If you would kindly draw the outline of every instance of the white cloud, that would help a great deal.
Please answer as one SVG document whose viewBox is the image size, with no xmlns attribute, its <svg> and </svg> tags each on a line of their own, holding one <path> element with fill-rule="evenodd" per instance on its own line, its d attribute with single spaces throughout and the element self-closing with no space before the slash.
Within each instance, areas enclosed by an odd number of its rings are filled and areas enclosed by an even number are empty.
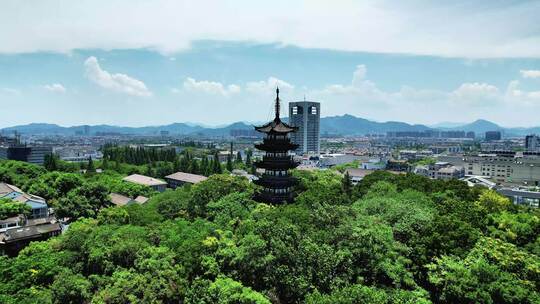
<svg viewBox="0 0 540 304">
<path fill-rule="evenodd" d="M 329 1 L 298 1 L 278 0 L 269 2 L 187 1 L 153 0 L 135 3 L 131 0 L 97 1 L 44 0 L 40 1 L 0 1 L 0 19 L 3 25 L 0 29 L 0 41 L 10 41 L 0 44 L 0 53 L 14 53 L 44 51 L 68 52 L 75 49 L 101 48 L 106 49 L 141 48 L 150 47 L 168 53 L 188 48 L 194 40 L 254 41 L 297 45 L 301 47 L 374 52 L 420 54 L 472 58 L 517 57 L 539 57 L 540 31 L 537 21 L 540 10 L 540 2 L 470 1 L 461 3 L 434 1 L 340 1 L 336 3 Z M 118 22 L 118 16 L 124 16 L 122 22 Z"/>
<path fill-rule="evenodd" d="M 523 78 L 540 78 L 540 70 L 520 70 L 520 72 Z"/>
<path fill-rule="evenodd" d="M 451 97 L 452 101 L 458 104 L 473 106 L 492 106 L 499 102 L 501 97 L 500 92 L 498 88 L 492 85 L 484 83 L 464 83 L 451 93 Z"/>
<path fill-rule="evenodd" d="M 183 84 L 184 89 L 188 91 L 197 92 L 202 92 L 210 94 L 215 94 L 224 96 L 228 96 L 231 94 L 239 93 L 242 89 L 237 85 L 233 84 L 226 86 L 219 82 L 211 81 L 204 80 L 200 81 L 195 80 L 194 78 L 188 77 Z"/>
<path fill-rule="evenodd" d="M 293 85 L 285 81 L 272 76 L 266 80 L 258 81 L 254 81 L 246 83 L 246 89 L 247 91 L 255 93 L 273 94 L 277 86 L 280 90 L 289 91 L 294 89 Z"/>
<path fill-rule="evenodd" d="M 361 86 L 364 81 L 365 78 L 367 73 L 367 69 L 365 65 L 361 64 L 362 65 L 357 65 L 356 69 L 353 74 L 352 83 L 353 86 Z"/>
<path fill-rule="evenodd" d="M 57 83 L 55 83 L 51 84 L 43 85 L 42 87 L 47 90 L 51 92 L 58 93 L 64 93 L 66 92 L 66 88 L 61 84 Z"/>
<path fill-rule="evenodd" d="M 244 90 L 250 94 L 258 94 L 265 95 L 274 94 L 276 87 L 280 87 L 280 90 L 289 92 L 293 90 L 294 86 L 287 82 L 272 76 L 265 80 L 248 82 L 243 85 L 233 84 L 226 85 L 220 82 L 205 80 L 197 80 L 189 76 L 183 83 L 183 89 L 188 92 L 200 92 L 213 95 L 226 97 L 243 92 Z M 175 88 L 171 89 L 171 93 L 179 93 L 180 89 Z"/>
<path fill-rule="evenodd" d="M 534 111 L 540 106 L 540 91 L 528 91 L 521 89 L 517 80 L 511 81 L 505 90 L 491 84 L 479 82 L 463 83 L 453 90 L 438 90 L 418 88 L 404 86 L 396 91 L 389 91 L 379 88 L 377 84 L 367 78 L 367 67 L 363 65 L 358 65 L 352 74 L 351 84 L 338 84 L 328 85 L 321 89 L 314 89 L 309 92 L 310 99 L 321 101 L 324 115 L 339 115 L 347 113 L 381 121 L 394 120 L 423 123 L 431 123 L 445 121 L 452 117 L 454 121 L 470 121 L 480 118 L 485 118 L 504 123 L 515 119 L 513 115 L 521 115 L 525 117 L 527 112 Z"/>
<path fill-rule="evenodd" d="M 120 73 L 112 74 L 106 71 L 101 68 L 97 59 L 94 56 L 90 56 L 84 63 L 86 71 L 86 76 L 93 82 L 103 88 L 114 91 L 123 93 L 134 96 L 145 97 L 152 96 L 151 92 L 142 81 Z"/>
</svg>

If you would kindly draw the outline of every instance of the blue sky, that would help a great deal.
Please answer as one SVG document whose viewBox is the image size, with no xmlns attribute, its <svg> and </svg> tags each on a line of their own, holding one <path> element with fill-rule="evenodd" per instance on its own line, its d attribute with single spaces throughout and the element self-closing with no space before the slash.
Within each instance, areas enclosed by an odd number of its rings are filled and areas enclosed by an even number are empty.
<svg viewBox="0 0 540 304">
<path fill-rule="evenodd" d="M 259 121 L 269 118 L 275 85 L 280 85 L 285 102 L 304 98 L 322 102 L 322 116 L 350 114 L 378 121 L 398 120 L 413 123 L 431 124 L 443 121 L 467 122 L 480 118 L 489 119 L 506 126 L 540 126 L 540 26 L 536 19 L 540 12 L 540 3 L 516 1 L 462 2 L 440 5 L 422 1 L 410 1 L 407 5 L 380 1 L 342 1 L 332 4 L 322 1 L 276 1 L 273 5 L 239 1 L 200 1 L 196 2 L 162 1 L 41 1 L 30 4 L 9 0 L 0 3 L 0 18 L 9 26 L 0 28 L 0 106 L 8 115 L 2 115 L 1 127 L 32 122 L 46 122 L 66 125 L 102 123 L 135 126 L 165 124 L 175 122 L 197 122 L 216 125 L 237 121 Z"/>
</svg>

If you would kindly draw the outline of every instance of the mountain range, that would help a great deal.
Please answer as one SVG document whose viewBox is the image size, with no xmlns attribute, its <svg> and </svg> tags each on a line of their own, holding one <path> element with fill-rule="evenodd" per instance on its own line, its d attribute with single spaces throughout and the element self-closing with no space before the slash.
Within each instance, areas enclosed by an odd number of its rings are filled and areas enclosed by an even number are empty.
<svg viewBox="0 0 540 304">
<path fill-rule="evenodd" d="M 526 128 L 505 128 L 486 120 L 480 119 L 471 123 L 461 124 L 448 122 L 430 126 L 393 121 L 383 122 L 378 122 L 365 119 L 346 114 L 347 115 L 325 117 L 321 118 L 320 131 L 322 135 L 334 135 L 351 136 L 377 133 L 382 134 L 391 131 L 420 131 L 437 129 L 445 131 L 452 130 L 472 131 L 480 135 L 487 131 L 500 131 L 509 136 L 521 136 L 533 133 L 540 133 L 540 127 Z M 253 125 L 245 122 L 237 122 L 229 125 L 218 127 L 209 127 L 191 123 L 174 123 L 166 125 L 156 126 L 132 127 L 105 125 L 97 125 L 89 126 L 90 134 L 100 134 L 107 133 L 141 135 L 156 135 L 165 130 L 171 135 L 199 135 L 213 137 L 221 137 L 230 135 L 231 130 L 253 130 Z M 4 134 L 9 134 L 16 131 L 22 134 L 31 135 L 67 135 L 82 134 L 87 126 L 82 125 L 67 127 L 44 123 L 33 123 L 4 128 L 0 130 Z"/>
</svg>

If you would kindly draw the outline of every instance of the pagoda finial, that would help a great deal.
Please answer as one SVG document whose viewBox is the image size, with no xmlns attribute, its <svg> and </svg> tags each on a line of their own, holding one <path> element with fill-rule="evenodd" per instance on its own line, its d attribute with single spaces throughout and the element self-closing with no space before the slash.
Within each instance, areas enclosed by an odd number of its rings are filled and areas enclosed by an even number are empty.
<svg viewBox="0 0 540 304">
<path fill-rule="evenodd" d="M 279 92 L 279 88 L 280 87 L 276 86 L 276 92 L 275 109 L 275 115 L 276 119 L 279 119 L 280 115 L 280 107 Z"/>
</svg>

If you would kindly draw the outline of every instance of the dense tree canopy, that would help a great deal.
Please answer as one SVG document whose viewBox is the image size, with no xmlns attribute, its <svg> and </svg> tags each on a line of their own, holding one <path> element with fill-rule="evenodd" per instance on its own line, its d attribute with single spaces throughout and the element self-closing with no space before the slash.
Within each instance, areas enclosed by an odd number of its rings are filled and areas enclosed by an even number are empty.
<svg viewBox="0 0 540 304">
<path fill-rule="evenodd" d="M 89 176 L 70 175 L 10 164 L 21 176 L 0 166 L 0 178 L 27 180 L 22 182 L 23 187 L 37 191 L 57 202 L 58 211 L 78 218 L 64 234 L 44 242 L 33 242 L 15 258 L 0 257 L 0 302 L 5 303 L 539 303 L 540 266 L 539 211 L 515 206 L 494 192 L 468 186 L 458 181 L 434 181 L 414 175 L 398 175 L 382 172 L 373 173 L 353 187 L 334 171 L 294 172 L 300 179 L 295 203 L 275 206 L 254 202 L 251 197 L 257 188 L 245 179 L 224 174 L 213 175 L 206 181 L 157 194 L 153 192 L 147 204 L 118 207 L 110 207 L 103 197 L 110 191 L 135 194 L 144 189 L 123 189 L 115 184 L 118 179 L 114 172 Z"/>
</svg>

